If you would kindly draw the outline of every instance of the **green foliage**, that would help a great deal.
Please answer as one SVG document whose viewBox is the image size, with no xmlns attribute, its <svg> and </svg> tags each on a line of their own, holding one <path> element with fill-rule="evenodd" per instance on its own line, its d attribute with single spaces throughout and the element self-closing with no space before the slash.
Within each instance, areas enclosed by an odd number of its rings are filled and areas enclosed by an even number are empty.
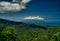
<svg viewBox="0 0 60 41">
<path fill-rule="evenodd" d="M 31 25 L 28 25 L 29 24 L 9 25 L 9 26 L 0 25 L 0 41 L 60 41 L 60 26 L 57 26 L 55 27 L 55 26 L 50 26 L 50 25 L 48 26 L 48 25 L 42 25 L 44 27 L 45 26 L 45 27 L 48 27 L 48 29 L 46 30 L 41 28 L 37 28 L 36 27 L 34 28 L 34 27 L 32 27 Z M 14 28 L 16 28 L 14 29 Z M 17 29 L 15 30 L 15 29 Z M 33 24 L 32 25 L 33 25 Z"/>
<path fill-rule="evenodd" d="M 28 28 L 28 30 L 25 26 L 25 28 L 23 27 L 24 30 L 22 31 L 18 31 L 21 32 L 20 35 L 21 36 L 23 37 L 20 37 L 20 41 L 60 41 L 60 28 L 58 26 L 54 28 L 53 26 L 53 29 L 51 25 L 51 29 L 49 25 L 48 30 L 46 30 L 39 28 Z M 19 29 L 22 30 L 22 28 Z M 26 30 L 25 31 L 25 29 L 26 29 Z M 23 33 L 23 34 L 22 35 L 22 33 Z"/>
<path fill-rule="evenodd" d="M 0 33 L 4 28 L 5 30 L 5 26 L 1 24 L 0 25 Z"/>
<path fill-rule="evenodd" d="M 17 35 L 15 29 L 9 28 L 10 27 L 5 27 L 2 25 L 0 25 L 0 41 L 19 41 L 17 39 Z"/>
</svg>

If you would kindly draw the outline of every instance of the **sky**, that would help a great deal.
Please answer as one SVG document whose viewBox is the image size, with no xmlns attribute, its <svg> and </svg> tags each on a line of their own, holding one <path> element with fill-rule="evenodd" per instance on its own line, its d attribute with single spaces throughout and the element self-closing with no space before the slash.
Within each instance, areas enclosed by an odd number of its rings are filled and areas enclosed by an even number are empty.
<svg viewBox="0 0 60 41">
<path fill-rule="evenodd" d="M 41 20 L 44 21 L 42 20 L 47 21 L 59 21 L 60 23 L 60 0 L 1 0 L 0 3 L 0 18 L 11 20 L 15 21 L 19 21 L 30 20 Z M 6 4 L 5 5 L 5 3 L 6 3 Z M 2 8 L 2 6 L 3 6 L 3 7 Z"/>
</svg>

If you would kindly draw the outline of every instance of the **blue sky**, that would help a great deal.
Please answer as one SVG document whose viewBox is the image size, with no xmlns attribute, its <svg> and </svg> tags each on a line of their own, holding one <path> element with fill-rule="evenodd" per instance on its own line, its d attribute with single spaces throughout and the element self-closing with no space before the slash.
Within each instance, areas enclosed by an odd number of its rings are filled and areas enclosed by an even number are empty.
<svg viewBox="0 0 60 41">
<path fill-rule="evenodd" d="M 27 16 L 39 16 L 44 18 L 45 20 L 50 21 L 50 20 L 53 21 L 57 21 L 55 20 L 59 21 L 60 19 L 60 0 L 31 0 L 26 6 L 26 8 L 20 11 L 14 12 L 2 13 L 0 14 L 0 18 L 3 18 L 12 20 L 21 21 L 22 19 L 23 18 Z M 8 1 L 10 0 L 6 0 Z M 5 0 L 3 0 L 3 1 L 4 1 Z"/>
</svg>

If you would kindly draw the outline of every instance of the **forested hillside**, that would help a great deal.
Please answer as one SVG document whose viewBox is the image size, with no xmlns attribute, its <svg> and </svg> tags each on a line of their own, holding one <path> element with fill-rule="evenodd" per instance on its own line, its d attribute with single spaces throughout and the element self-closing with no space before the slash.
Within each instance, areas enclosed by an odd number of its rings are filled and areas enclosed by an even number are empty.
<svg viewBox="0 0 60 41">
<path fill-rule="evenodd" d="M 20 22 L 21 23 L 9 21 L 5 20 L 1 21 L 0 19 L 0 41 L 60 41 L 60 26 L 56 26 L 46 25 L 42 25 L 40 24 L 41 25 L 32 24 L 28 24 Z"/>
</svg>

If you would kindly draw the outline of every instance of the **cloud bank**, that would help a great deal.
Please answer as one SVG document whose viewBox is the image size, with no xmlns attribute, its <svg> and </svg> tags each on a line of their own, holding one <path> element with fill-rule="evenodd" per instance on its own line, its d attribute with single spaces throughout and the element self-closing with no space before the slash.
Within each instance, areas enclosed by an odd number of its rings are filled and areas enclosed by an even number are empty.
<svg viewBox="0 0 60 41">
<path fill-rule="evenodd" d="M 22 19 L 29 20 L 44 20 L 44 18 L 37 16 L 29 16 Z"/>
<path fill-rule="evenodd" d="M 1 1 L 0 4 L 0 13 L 13 12 L 21 11 L 22 10 L 26 8 L 26 5 L 24 5 L 30 2 L 30 0 L 20 0 L 22 1 L 16 0 L 12 0 L 12 4 L 11 2 Z"/>
</svg>

